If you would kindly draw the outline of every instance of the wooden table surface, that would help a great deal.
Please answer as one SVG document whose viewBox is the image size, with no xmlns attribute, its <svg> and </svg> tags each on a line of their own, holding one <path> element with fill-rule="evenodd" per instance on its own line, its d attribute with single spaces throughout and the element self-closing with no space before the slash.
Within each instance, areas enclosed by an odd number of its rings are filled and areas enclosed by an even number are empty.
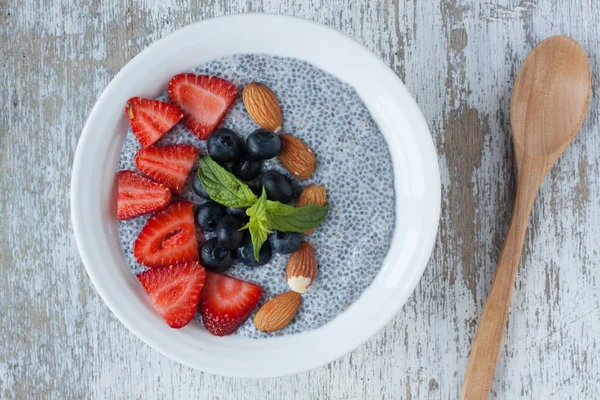
<svg viewBox="0 0 600 400">
<path fill-rule="evenodd" d="M 579 41 L 589 54 L 596 88 L 600 30 L 600 1 L 437 0 L 233 0 L 78 1 L 0 0 L 0 123 L 0 344 L 0 398 L 118 399 L 122 398 L 267 399 L 456 399 L 475 332 L 511 212 L 515 186 L 508 111 L 512 82 L 523 60 L 535 44 L 553 34 L 567 34 Z M 88 114 L 98 96 L 123 65 L 149 44 L 180 27 L 208 18 L 251 11 L 288 14 L 314 20 L 341 31 L 367 46 L 395 71 L 415 97 L 428 121 L 438 153 L 442 180 L 442 213 L 436 246 L 428 266 L 414 294 L 392 322 L 367 343 L 328 366 L 281 379 L 249 380 L 213 376 L 184 367 L 152 350 L 133 335 L 111 314 L 91 285 L 79 257 L 70 225 L 69 192 L 71 166 L 78 137 Z M 598 94 L 594 91 L 582 131 L 547 179 L 535 204 L 491 398 L 508 399 L 600 399 L 600 226 Z"/>
</svg>

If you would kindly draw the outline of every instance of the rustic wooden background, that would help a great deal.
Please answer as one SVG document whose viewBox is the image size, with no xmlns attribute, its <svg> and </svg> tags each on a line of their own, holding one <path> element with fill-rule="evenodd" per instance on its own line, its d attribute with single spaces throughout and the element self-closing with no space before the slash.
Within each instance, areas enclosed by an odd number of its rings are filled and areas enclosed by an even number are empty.
<svg viewBox="0 0 600 400">
<path fill-rule="evenodd" d="M 514 177 L 508 111 L 512 82 L 522 61 L 535 44 L 550 35 L 567 34 L 579 41 L 588 52 L 597 88 L 600 27 L 600 2 L 589 0 L 522 1 L 512 0 L 381 0 L 209 0 L 76 1 L 0 0 L 0 129 L 0 398 L 118 399 L 123 398 L 272 399 L 457 399 L 477 321 L 484 303 L 509 217 L 514 193 Z M 366 344 L 328 366 L 295 376 L 264 380 L 234 379 L 208 375 L 182 366 L 158 354 L 135 337 L 111 314 L 91 285 L 78 256 L 70 225 L 69 190 L 71 165 L 80 131 L 95 100 L 122 66 L 150 43 L 185 25 L 208 18 L 251 11 L 288 14 L 314 20 L 341 31 L 358 40 L 387 62 L 414 94 L 430 126 L 439 156 L 443 189 L 442 217 L 436 247 L 420 284 L 404 308 L 386 328 Z M 594 90 L 589 113 L 580 134 L 547 179 L 536 202 L 491 399 L 600 399 L 600 225 L 598 95 Z"/>
</svg>

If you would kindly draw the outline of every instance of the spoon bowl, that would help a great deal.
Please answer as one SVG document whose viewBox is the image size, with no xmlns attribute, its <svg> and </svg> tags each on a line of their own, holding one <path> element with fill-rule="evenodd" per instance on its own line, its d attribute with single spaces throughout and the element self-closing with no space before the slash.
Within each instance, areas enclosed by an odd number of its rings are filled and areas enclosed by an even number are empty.
<svg viewBox="0 0 600 400">
<path fill-rule="evenodd" d="M 556 36 L 544 40 L 533 49 L 524 62 L 516 78 L 511 99 L 510 116 L 514 146 L 518 164 L 524 156 L 535 158 L 537 163 L 543 163 L 549 170 L 558 159 L 578 133 L 587 111 L 591 88 L 590 66 L 584 50 L 575 40 L 565 36 Z"/>
</svg>

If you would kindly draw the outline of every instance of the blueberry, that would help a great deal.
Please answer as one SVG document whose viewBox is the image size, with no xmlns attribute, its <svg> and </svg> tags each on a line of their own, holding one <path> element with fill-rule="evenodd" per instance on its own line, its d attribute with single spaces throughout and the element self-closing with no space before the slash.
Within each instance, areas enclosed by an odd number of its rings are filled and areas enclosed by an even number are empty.
<svg viewBox="0 0 600 400">
<path fill-rule="evenodd" d="M 303 237 L 302 233 L 292 232 L 283 232 L 275 230 L 274 233 L 269 235 L 269 242 L 273 251 L 277 253 L 284 254 L 289 254 L 296 250 L 301 244 Z"/>
<path fill-rule="evenodd" d="M 278 135 L 270 131 L 263 129 L 258 129 L 249 135 L 247 139 L 247 149 L 249 154 L 254 158 L 258 160 L 266 160 L 275 157 L 281 151 L 281 143 Z"/>
<path fill-rule="evenodd" d="M 233 251 L 225 250 L 219 243 L 215 237 L 204 242 L 201 247 L 200 252 L 201 263 L 207 270 L 215 272 L 223 272 L 232 267 L 234 260 L 234 255 Z"/>
<path fill-rule="evenodd" d="M 192 184 L 192 188 L 195 193 L 202 198 L 210 200 L 210 197 L 208 193 L 202 184 L 196 172 L 194 172 L 193 177 Z"/>
<path fill-rule="evenodd" d="M 249 220 L 249 216 L 246 213 L 247 208 L 237 208 L 227 207 L 227 211 L 228 215 L 232 215 L 244 222 L 246 222 Z"/>
<path fill-rule="evenodd" d="M 198 209 L 196 213 L 196 221 L 201 228 L 205 231 L 210 232 L 215 231 L 220 220 L 226 216 L 226 212 L 224 207 L 217 203 L 213 202 L 208 202 L 201 205 Z"/>
<path fill-rule="evenodd" d="M 285 176 L 278 172 L 273 170 L 269 170 L 262 174 L 259 181 L 259 186 L 265 188 L 268 199 L 285 203 L 289 202 L 293 197 L 293 187 Z"/>
<path fill-rule="evenodd" d="M 245 181 L 249 181 L 257 177 L 260 172 L 262 168 L 262 162 L 255 159 L 246 152 L 233 163 L 232 170 L 233 174 L 240 179 Z"/>
<path fill-rule="evenodd" d="M 259 184 L 258 180 L 254 180 L 246 183 L 248 186 L 254 194 L 259 197 L 261 196 L 262 192 L 261 186 Z"/>
<path fill-rule="evenodd" d="M 245 225 L 242 221 L 233 215 L 228 215 L 220 221 L 217 226 L 217 239 L 219 244 L 226 250 L 234 250 L 241 245 L 244 237 L 244 232 L 239 230 Z"/>
<path fill-rule="evenodd" d="M 259 252 L 259 261 L 256 261 L 254 254 L 254 250 L 250 235 L 246 229 L 244 236 L 243 242 L 241 247 L 237 251 L 238 258 L 241 262 L 250 267 L 256 267 L 264 265 L 270 261 L 272 254 L 270 245 L 268 241 L 264 242 Z"/>
<path fill-rule="evenodd" d="M 207 145 L 209 154 L 214 160 L 221 163 L 234 161 L 241 153 L 244 147 L 244 141 L 236 133 L 228 129 L 222 128 L 217 130 L 211 134 L 207 141 Z"/>
</svg>

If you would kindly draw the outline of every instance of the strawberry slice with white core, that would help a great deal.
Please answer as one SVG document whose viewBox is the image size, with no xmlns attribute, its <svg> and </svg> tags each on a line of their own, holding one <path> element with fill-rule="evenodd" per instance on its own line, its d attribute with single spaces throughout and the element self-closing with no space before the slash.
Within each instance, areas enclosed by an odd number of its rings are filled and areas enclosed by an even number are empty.
<svg viewBox="0 0 600 400">
<path fill-rule="evenodd" d="M 136 167 L 145 174 L 157 181 L 167 186 L 175 194 L 179 194 L 194 164 L 198 158 L 200 150 L 190 145 L 181 144 L 179 145 L 174 145 L 145 148 L 138 150 L 134 159 Z"/>
<path fill-rule="evenodd" d="M 129 119 L 132 130 L 138 141 L 142 147 L 148 147 L 155 143 L 183 118 L 183 113 L 178 108 L 171 104 L 165 102 L 137 97 L 134 97 L 128 100 L 125 111 Z"/>
<path fill-rule="evenodd" d="M 202 140 L 206 140 L 217 127 L 237 97 L 237 88 L 231 83 L 215 76 L 197 75 L 187 73 L 174 76 L 169 83 L 168 91 L 171 102 L 183 111 L 185 124 L 195 136 Z"/>
<path fill-rule="evenodd" d="M 201 264 L 195 262 L 161 268 L 148 270 L 136 276 L 147 293 L 152 304 L 156 310 L 168 324 L 171 328 L 180 328 L 186 325 L 193 319 L 198 305 L 199 297 L 205 278 L 205 271 Z"/>
<path fill-rule="evenodd" d="M 186 201 L 179 201 L 173 203 L 166 209 L 151 216 L 137 238 L 134 244 L 134 256 L 139 263 L 152 268 L 164 267 L 199 260 L 198 245 L 196 238 L 196 230 L 194 225 L 193 204 Z"/>
<path fill-rule="evenodd" d="M 145 214 L 151 213 L 162 209 L 170 203 L 172 195 L 169 189 L 165 186 L 159 183 L 153 181 L 133 171 L 126 170 L 118 171 L 117 184 L 118 182 L 117 218 L 120 220 L 127 220 Z"/>
<path fill-rule="evenodd" d="M 262 287 L 237 279 L 227 275 L 209 272 L 207 270 L 204 288 L 200 294 L 199 308 L 204 325 L 211 334 L 218 336 L 228 335 L 236 331 L 248 318 L 260 299 L 262 292 Z"/>
</svg>

